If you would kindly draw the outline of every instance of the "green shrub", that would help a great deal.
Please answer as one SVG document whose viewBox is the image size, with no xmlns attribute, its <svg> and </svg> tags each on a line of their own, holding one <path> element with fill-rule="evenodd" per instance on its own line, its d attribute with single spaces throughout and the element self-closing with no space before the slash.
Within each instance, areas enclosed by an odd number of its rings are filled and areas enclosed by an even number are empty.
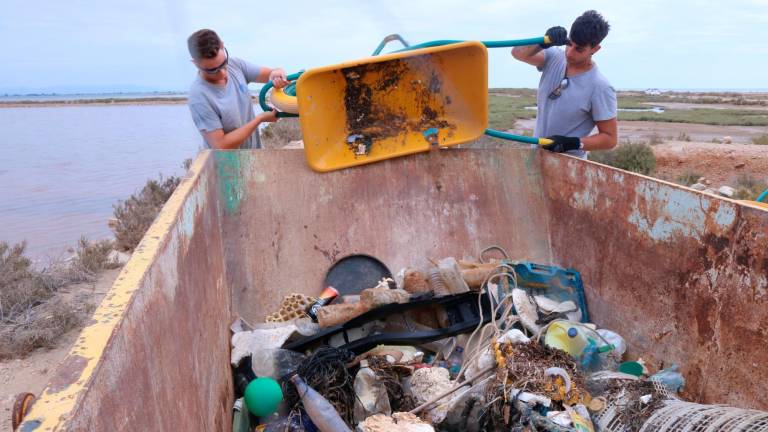
<svg viewBox="0 0 768 432">
<path fill-rule="evenodd" d="M 736 191 L 734 195 L 734 199 L 754 200 L 764 191 L 768 189 L 768 185 L 765 181 L 761 181 L 748 174 L 742 174 L 737 180 L 737 184 Z"/>
<path fill-rule="evenodd" d="M 146 184 L 138 194 L 131 195 L 129 198 L 114 205 L 114 215 L 116 220 L 113 229 L 115 236 L 115 249 L 122 251 L 133 251 L 153 222 L 163 206 L 180 182 L 181 178 L 172 176 L 164 179 L 161 175 L 158 180 L 148 180 Z"/>
<path fill-rule="evenodd" d="M 656 164 L 656 159 L 653 153 L 651 146 L 644 142 L 631 142 L 627 141 L 618 145 L 617 147 L 609 151 L 595 151 L 590 153 L 590 159 L 594 161 L 622 169 L 646 175 L 650 175 L 654 172 Z"/>
</svg>

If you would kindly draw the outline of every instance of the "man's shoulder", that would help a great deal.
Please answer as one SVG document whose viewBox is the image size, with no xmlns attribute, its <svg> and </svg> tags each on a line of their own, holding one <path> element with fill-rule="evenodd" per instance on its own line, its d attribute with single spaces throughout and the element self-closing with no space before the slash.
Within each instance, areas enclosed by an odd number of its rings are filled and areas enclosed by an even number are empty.
<svg viewBox="0 0 768 432">
<path fill-rule="evenodd" d="M 615 91 L 614 87 L 612 85 L 606 76 L 598 69 L 594 75 L 593 78 L 594 85 L 596 89 Z"/>
<path fill-rule="evenodd" d="M 200 78 L 196 77 L 190 85 L 188 91 L 188 96 L 189 100 L 201 98 L 205 92 L 205 85 Z"/>
<path fill-rule="evenodd" d="M 229 62 L 231 67 L 242 74 L 244 74 L 247 69 L 247 62 L 241 58 L 237 57 L 231 57 Z"/>
</svg>

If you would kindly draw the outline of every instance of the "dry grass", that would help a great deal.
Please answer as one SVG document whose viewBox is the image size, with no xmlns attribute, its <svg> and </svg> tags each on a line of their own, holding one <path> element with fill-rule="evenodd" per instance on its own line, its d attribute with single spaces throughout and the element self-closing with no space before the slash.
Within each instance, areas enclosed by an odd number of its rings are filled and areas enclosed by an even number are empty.
<svg viewBox="0 0 768 432">
<path fill-rule="evenodd" d="M 764 181 L 755 178 L 748 174 L 742 174 L 737 180 L 737 187 L 734 196 L 735 199 L 754 200 L 764 191 L 768 188 L 768 184 Z"/>
<path fill-rule="evenodd" d="M 690 186 L 698 182 L 698 179 L 704 176 L 698 172 L 690 170 L 687 170 L 676 179 L 677 183 L 686 186 Z"/>
<path fill-rule="evenodd" d="M 662 139 L 661 135 L 656 132 L 655 132 L 650 136 L 649 140 L 649 144 L 652 145 L 656 145 L 663 144 L 664 142 L 663 137 Z"/>
<path fill-rule="evenodd" d="M 111 240 L 93 243 L 81 238 L 76 254 L 70 262 L 56 262 L 42 270 L 36 270 L 29 259 L 25 255 L 25 242 L 11 246 L 4 242 L 0 242 L 0 359 L 22 357 L 39 348 L 49 348 L 54 346 L 62 335 L 79 326 L 95 307 L 84 298 L 78 296 L 67 301 L 60 292 L 61 288 L 73 283 L 93 280 L 96 273 L 102 270 L 116 267 L 117 263 L 108 259 L 111 248 Z"/>
<path fill-rule="evenodd" d="M 768 145 L 768 134 L 763 134 L 752 138 L 752 142 L 753 144 L 762 145 Z"/>
<path fill-rule="evenodd" d="M 282 148 L 291 141 L 302 140 L 302 134 L 298 118 L 284 118 L 279 121 L 268 125 L 260 131 L 262 146 L 266 149 L 271 149 Z"/>
<path fill-rule="evenodd" d="M 117 220 L 113 230 L 116 238 L 115 249 L 122 251 L 133 251 L 145 234 L 165 203 L 170 197 L 180 182 L 182 178 L 172 176 L 164 179 L 161 174 L 158 180 L 149 180 L 139 193 L 133 195 L 124 201 L 119 201 L 114 207 L 114 215 Z"/>
</svg>

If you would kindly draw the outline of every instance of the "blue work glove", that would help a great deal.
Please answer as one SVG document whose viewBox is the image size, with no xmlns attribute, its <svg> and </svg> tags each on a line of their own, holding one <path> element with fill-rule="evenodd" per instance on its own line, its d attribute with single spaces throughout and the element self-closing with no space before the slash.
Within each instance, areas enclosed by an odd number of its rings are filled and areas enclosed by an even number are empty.
<svg viewBox="0 0 768 432">
<path fill-rule="evenodd" d="M 581 142 L 580 138 L 576 137 L 570 137 L 557 135 L 546 137 L 554 142 L 554 143 L 542 146 L 543 148 L 552 152 L 559 153 L 566 152 L 572 150 L 577 150 L 581 149 Z"/>
<path fill-rule="evenodd" d="M 549 37 L 550 43 L 539 44 L 544 49 L 554 46 L 560 46 L 567 45 L 569 42 L 566 29 L 560 26 L 549 28 L 544 35 Z"/>
</svg>

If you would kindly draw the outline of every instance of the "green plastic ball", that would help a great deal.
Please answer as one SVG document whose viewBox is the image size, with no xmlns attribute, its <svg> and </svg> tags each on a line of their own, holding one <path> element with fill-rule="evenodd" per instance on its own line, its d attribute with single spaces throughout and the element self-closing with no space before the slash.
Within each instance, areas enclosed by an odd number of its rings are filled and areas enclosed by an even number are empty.
<svg viewBox="0 0 768 432">
<path fill-rule="evenodd" d="M 258 417 L 266 417 L 276 412 L 283 398 L 283 394 L 280 385 L 274 379 L 266 377 L 260 377 L 248 383 L 244 395 L 244 401 L 249 411 L 254 415 Z"/>
</svg>

